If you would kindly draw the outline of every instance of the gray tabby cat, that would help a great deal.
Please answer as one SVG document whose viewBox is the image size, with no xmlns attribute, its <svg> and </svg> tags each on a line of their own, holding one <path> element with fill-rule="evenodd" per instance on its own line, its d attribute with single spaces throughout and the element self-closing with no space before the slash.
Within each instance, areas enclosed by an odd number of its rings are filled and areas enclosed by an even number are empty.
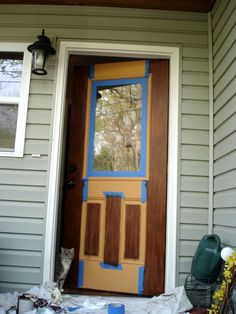
<svg viewBox="0 0 236 314">
<path fill-rule="evenodd" d="M 74 248 L 72 248 L 70 249 L 61 247 L 61 252 L 56 261 L 56 266 L 55 279 L 58 285 L 59 290 L 62 291 L 63 291 L 63 287 L 65 280 L 70 268 L 72 261 L 74 257 Z"/>
</svg>

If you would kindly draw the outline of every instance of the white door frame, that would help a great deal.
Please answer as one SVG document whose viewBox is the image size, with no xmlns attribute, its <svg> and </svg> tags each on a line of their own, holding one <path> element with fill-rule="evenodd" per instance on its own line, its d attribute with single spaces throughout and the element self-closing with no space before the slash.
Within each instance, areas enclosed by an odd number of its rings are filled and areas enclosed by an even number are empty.
<svg viewBox="0 0 236 314">
<path fill-rule="evenodd" d="M 69 55 L 73 54 L 82 55 L 110 56 L 125 57 L 154 58 L 166 58 L 170 60 L 169 91 L 169 123 L 168 146 L 168 166 L 167 189 L 167 214 L 166 237 L 166 254 L 165 277 L 165 292 L 169 291 L 174 288 L 176 283 L 177 223 L 178 193 L 179 135 L 179 81 L 179 47 L 174 47 L 118 44 L 108 43 L 79 42 L 61 41 L 59 44 L 59 51 L 55 93 L 54 116 L 52 135 L 52 144 L 48 190 L 48 199 L 46 219 L 45 244 L 44 251 L 43 274 L 43 282 L 48 281 L 53 281 L 56 241 L 57 217 L 59 198 L 60 174 L 62 155 L 63 134 L 65 107 L 65 100 Z"/>
</svg>

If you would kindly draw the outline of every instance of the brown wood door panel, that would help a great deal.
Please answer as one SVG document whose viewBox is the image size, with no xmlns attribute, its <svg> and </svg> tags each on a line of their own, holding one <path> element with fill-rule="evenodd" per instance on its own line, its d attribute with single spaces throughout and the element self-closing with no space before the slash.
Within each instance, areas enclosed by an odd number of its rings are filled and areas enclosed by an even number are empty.
<svg viewBox="0 0 236 314">
<path fill-rule="evenodd" d="M 125 235 L 125 255 L 124 253 L 125 258 L 132 259 L 138 259 L 139 257 L 140 234 L 140 214 L 141 216 L 140 209 L 140 205 L 133 205 L 127 204 L 126 206 L 126 210 Z"/>
<path fill-rule="evenodd" d="M 151 64 L 152 84 L 150 133 L 150 176 L 147 188 L 147 222 L 146 245 L 145 275 L 144 286 L 144 293 L 147 295 L 158 295 L 164 291 L 165 261 L 166 208 L 167 178 L 167 160 L 168 154 L 167 150 L 168 138 L 168 96 L 169 74 L 169 60 L 152 60 Z"/>
<path fill-rule="evenodd" d="M 84 253 L 87 255 L 98 256 L 99 252 L 99 246 L 100 226 L 100 218 L 101 206 L 100 204 L 92 203 L 88 203 L 87 206 L 86 224 L 85 239 L 85 244 Z"/>
<path fill-rule="evenodd" d="M 83 163 L 84 149 L 85 127 L 86 104 L 87 94 L 87 84 L 89 73 L 89 66 L 81 66 L 79 67 L 75 67 L 71 82 L 72 86 L 72 103 L 69 104 L 68 113 L 67 143 L 66 156 L 65 176 L 64 191 L 62 225 L 62 246 L 69 248 L 74 247 L 75 251 L 75 256 L 70 271 L 66 280 L 66 286 L 74 288 L 77 288 L 78 272 L 78 259 L 76 258 L 79 254 L 80 230 L 82 203 L 83 175 Z M 68 181 L 75 182 L 75 187 L 69 187 L 68 185 Z"/>
<path fill-rule="evenodd" d="M 104 258 L 104 263 L 116 266 L 119 264 L 119 255 L 120 233 L 120 227 L 121 205 L 121 198 L 119 197 L 107 196 L 106 199 L 106 204 L 105 227 L 105 235 Z"/>
</svg>

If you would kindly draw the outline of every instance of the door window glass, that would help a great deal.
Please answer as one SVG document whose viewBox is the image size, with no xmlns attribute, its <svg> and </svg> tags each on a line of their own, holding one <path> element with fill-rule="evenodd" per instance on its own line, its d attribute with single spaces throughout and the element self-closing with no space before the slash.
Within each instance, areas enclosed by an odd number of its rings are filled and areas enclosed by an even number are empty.
<svg viewBox="0 0 236 314">
<path fill-rule="evenodd" d="M 92 123 L 90 142 L 90 156 L 92 156 L 92 162 L 90 162 L 90 172 L 94 175 L 139 175 L 143 169 L 145 156 L 143 150 L 146 140 L 146 79 L 134 79 L 132 80 L 94 82 L 93 87 L 93 101 L 91 125 Z"/>
</svg>

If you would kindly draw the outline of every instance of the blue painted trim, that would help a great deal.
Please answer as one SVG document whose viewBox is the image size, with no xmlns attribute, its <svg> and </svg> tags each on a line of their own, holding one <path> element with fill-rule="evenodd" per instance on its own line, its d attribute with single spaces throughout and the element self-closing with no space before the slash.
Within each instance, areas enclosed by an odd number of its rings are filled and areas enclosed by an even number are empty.
<svg viewBox="0 0 236 314">
<path fill-rule="evenodd" d="M 146 201 L 147 203 L 147 181 L 145 180 L 143 180 L 141 184 L 141 202 L 145 203 Z"/>
<path fill-rule="evenodd" d="M 103 177 L 141 177 L 145 176 L 145 171 L 144 173 L 140 171 L 97 171 L 91 170 L 93 171 L 88 171 L 88 175 L 90 176 Z"/>
<path fill-rule="evenodd" d="M 78 288 L 79 288 L 83 287 L 84 283 L 84 261 L 82 260 L 80 260 L 78 264 Z"/>
<path fill-rule="evenodd" d="M 148 90 L 148 77 L 143 77 L 141 78 L 120 79 L 116 80 L 92 81 L 92 90 L 91 101 L 90 120 L 89 141 L 88 156 L 91 156 L 88 160 L 88 176 L 107 177 L 141 177 L 145 176 L 146 172 L 146 143 L 147 121 L 147 112 Z M 129 84 L 142 84 L 142 106 L 141 129 L 141 138 L 140 161 L 140 167 L 139 171 L 97 171 L 93 169 L 93 162 L 94 156 L 93 152 L 94 147 L 95 125 L 96 104 L 97 96 L 97 88 L 101 86 L 131 85 Z"/>
<path fill-rule="evenodd" d="M 91 64 L 89 70 L 89 78 L 90 80 L 94 79 L 95 69 L 95 68 L 94 64 Z"/>
<path fill-rule="evenodd" d="M 140 295 L 144 293 L 144 274 L 145 268 L 144 266 L 140 266 L 138 270 L 139 271 L 138 278 L 138 294 Z"/>
<path fill-rule="evenodd" d="M 145 63 L 145 77 L 148 78 L 150 73 L 150 60 L 146 60 Z"/>
<path fill-rule="evenodd" d="M 142 113 L 142 118 L 141 137 L 141 143 L 140 162 L 140 172 L 141 176 L 145 176 L 146 172 L 146 142 L 147 122 L 147 114 L 148 94 L 148 80 L 149 79 L 145 78 L 143 80 L 143 91 L 142 96 L 143 94 Z"/>
<path fill-rule="evenodd" d="M 112 197 L 116 197 L 125 198 L 125 194 L 122 192 L 110 192 L 104 191 L 103 194 L 105 197 L 110 197 L 108 196 Z"/>
<path fill-rule="evenodd" d="M 102 269 L 113 270 L 123 270 L 123 268 L 121 264 L 119 264 L 116 266 L 110 264 L 106 264 L 102 262 L 99 263 L 99 264 Z"/>
<path fill-rule="evenodd" d="M 83 187 L 82 198 L 83 202 L 87 201 L 88 197 L 88 178 L 86 177 L 84 178 L 83 179 Z"/>
</svg>

